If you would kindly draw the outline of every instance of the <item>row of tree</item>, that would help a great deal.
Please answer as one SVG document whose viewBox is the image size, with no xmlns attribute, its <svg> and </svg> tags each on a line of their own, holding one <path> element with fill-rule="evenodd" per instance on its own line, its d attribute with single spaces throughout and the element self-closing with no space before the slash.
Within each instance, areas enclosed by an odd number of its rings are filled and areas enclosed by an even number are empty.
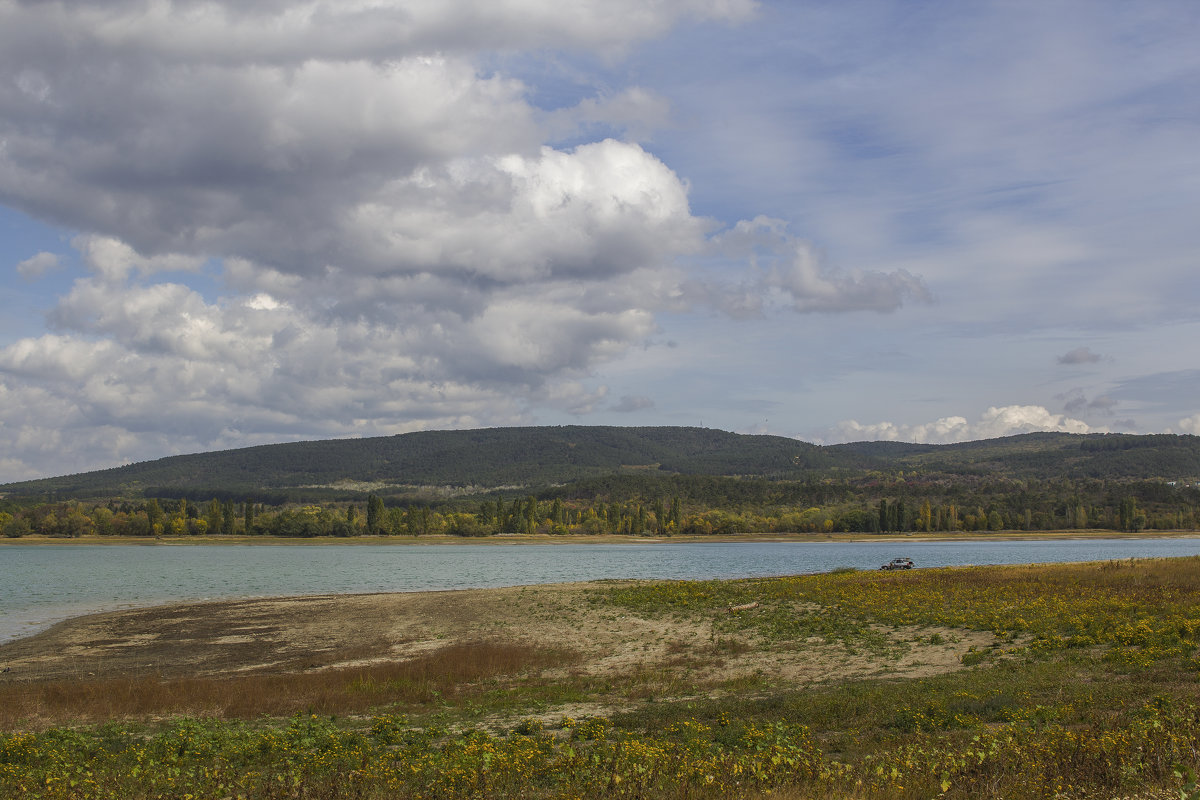
<svg viewBox="0 0 1200 800">
<path fill-rule="evenodd" d="M 473 537 L 515 533 L 652 535 L 817 532 L 978 532 L 1012 530 L 1106 529 L 1122 531 L 1195 529 L 1200 521 L 1200 492 L 1160 494 L 1156 489 L 1152 492 L 1067 497 L 1018 493 L 985 504 L 960 501 L 954 492 L 941 497 L 886 496 L 869 501 L 836 490 L 820 505 L 776 503 L 733 503 L 725 496 L 714 503 L 680 496 L 624 497 L 497 496 L 471 504 L 457 502 L 390 504 L 371 494 L 365 504 L 265 505 L 251 501 L 211 500 L 202 504 L 183 499 L 112 500 L 90 504 L 78 501 L 7 506 L 0 514 L 0 533 L 11 538 L 34 534 L 63 537 L 91 535 L 147 537 L 162 536 L 238 535 L 292 537 L 444 534 Z"/>
</svg>

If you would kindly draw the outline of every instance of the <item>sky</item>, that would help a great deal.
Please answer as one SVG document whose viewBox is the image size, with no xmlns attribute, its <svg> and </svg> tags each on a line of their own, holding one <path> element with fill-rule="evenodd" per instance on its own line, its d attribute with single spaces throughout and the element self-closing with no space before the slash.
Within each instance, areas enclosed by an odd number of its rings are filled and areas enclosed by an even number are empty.
<svg viewBox="0 0 1200 800">
<path fill-rule="evenodd" d="M 945 443 L 1036 431 L 1200 433 L 1200 5 L 1191 0 L 974 0 L 962 3 L 877 0 L 0 0 L 0 482 L 73 473 L 179 454 L 278 442 L 510 425 L 694 425 L 828 443 L 874 439 Z"/>
</svg>

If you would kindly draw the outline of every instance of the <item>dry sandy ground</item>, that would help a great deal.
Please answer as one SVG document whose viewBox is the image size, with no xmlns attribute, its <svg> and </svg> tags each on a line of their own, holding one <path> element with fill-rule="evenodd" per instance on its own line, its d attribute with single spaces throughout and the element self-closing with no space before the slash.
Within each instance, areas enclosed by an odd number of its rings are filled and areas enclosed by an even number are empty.
<svg viewBox="0 0 1200 800">
<path fill-rule="evenodd" d="M 770 643 L 722 638 L 714 630 L 724 609 L 684 620 L 635 613 L 596 601 L 596 593 L 617 584 L 602 582 L 478 590 L 243 600 L 166 606 L 99 614 L 68 620 L 36 636 L 0 645 L 0 682 L 152 675 L 172 677 L 303 671 L 406 658 L 455 642 L 497 639 L 574 650 L 582 657 L 574 668 L 592 674 L 670 673 L 697 691 L 713 691 L 744 678 L 800 684 L 867 675 L 916 677 L 959 669 L 964 651 L 994 643 L 991 634 L 930 629 L 885 631 L 898 646 L 890 653 L 855 651 L 841 644 L 819 641 Z"/>
</svg>

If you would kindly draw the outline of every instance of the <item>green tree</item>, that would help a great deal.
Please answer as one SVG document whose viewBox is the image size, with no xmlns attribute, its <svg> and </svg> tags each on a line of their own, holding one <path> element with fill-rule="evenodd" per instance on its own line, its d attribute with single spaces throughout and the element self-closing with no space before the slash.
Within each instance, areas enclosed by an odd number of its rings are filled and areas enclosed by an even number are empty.
<svg viewBox="0 0 1200 800">
<path fill-rule="evenodd" d="M 526 501 L 525 510 L 524 532 L 528 533 L 533 533 L 536 528 L 537 520 L 537 502 L 535 497 L 529 496 Z"/>
<path fill-rule="evenodd" d="M 1146 516 L 1137 506 L 1136 499 L 1132 496 L 1128 496 L 1122 502 L 1120 506 L 1119 519 L 1121 530 L 1128 532 L 1138 532 L 1144 529 L 1146 525 Z"/>
<path fill-rule="evenodd" d="M 366 525 L 366 531 L 368 535 L 379 535 L 382 529 L 383 522 L 385 515 L 385 507 L 382 499 L 371 493 L 368 498 Z"/>
<path fill-rule="evenodd" d="M 406 514 L 406 526 L 410 535 L 417 536 L 426 534 L 428 532 L 430 523 L 430 515 L 429 508 L 424 506 L 409 508 Z"/>
<path fill-rule="evenodd" d="M 112 535 L 114 531 L 113 526 L 114 513 L 110 508 L 102 507 L 96 507 L 91 514 L 95 533 L 99 535 Z"/>
<path fill-rule="evenodd" d="M 145 503 L 144 509 L 151 528 L 153 530 L 162 523 L 164 515 L 156 499 L 152 498 Z"/>
<path fill-rule="evenodd" d="M 223 520 L 223 516 L 221 504 L 218 500 L 214 498 L 207 505 L 204 519 L 206 532 L 214 534 L 221 532 Z"/>
<path fill-rule="evenodd" d="M 506 533 L 513 533 L 520 532 L 523 525 L 524 513 L 522 499 L 517 496 L 512 502 L 500 523 L 501 530 Z"/>
<path fill-rule="evenodd" d="M 28 535 L 32 533 L 32 527 L 29 519 L 26 515 L 19 514 L 10 518 L 3 528 L 3 532 L 6 537 L 13 538 L 18 538 Z"/>
</svg>

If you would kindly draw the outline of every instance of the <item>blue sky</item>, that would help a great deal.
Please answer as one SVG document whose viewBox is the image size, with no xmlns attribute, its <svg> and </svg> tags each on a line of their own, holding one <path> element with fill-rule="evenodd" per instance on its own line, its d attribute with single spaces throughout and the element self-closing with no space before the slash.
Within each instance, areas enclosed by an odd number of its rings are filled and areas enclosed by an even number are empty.
<svg viewBox="0 0 1200 800">
<path fill-rule="evenodd" d="M 748 0 L 417 2 L 82 0 L 0 3 L 0 482 L 80 471 L 181 453 L 300 439 L 379 435 L 425 429 L 534 424 L 697 425 L 831 442 L 880 438 L 947 443 L 1038 430 L 1200 433 L 1197 201 L 1200 197 L 1200 9 L 1193 2 L 752 2 Z"/>
</svg>

